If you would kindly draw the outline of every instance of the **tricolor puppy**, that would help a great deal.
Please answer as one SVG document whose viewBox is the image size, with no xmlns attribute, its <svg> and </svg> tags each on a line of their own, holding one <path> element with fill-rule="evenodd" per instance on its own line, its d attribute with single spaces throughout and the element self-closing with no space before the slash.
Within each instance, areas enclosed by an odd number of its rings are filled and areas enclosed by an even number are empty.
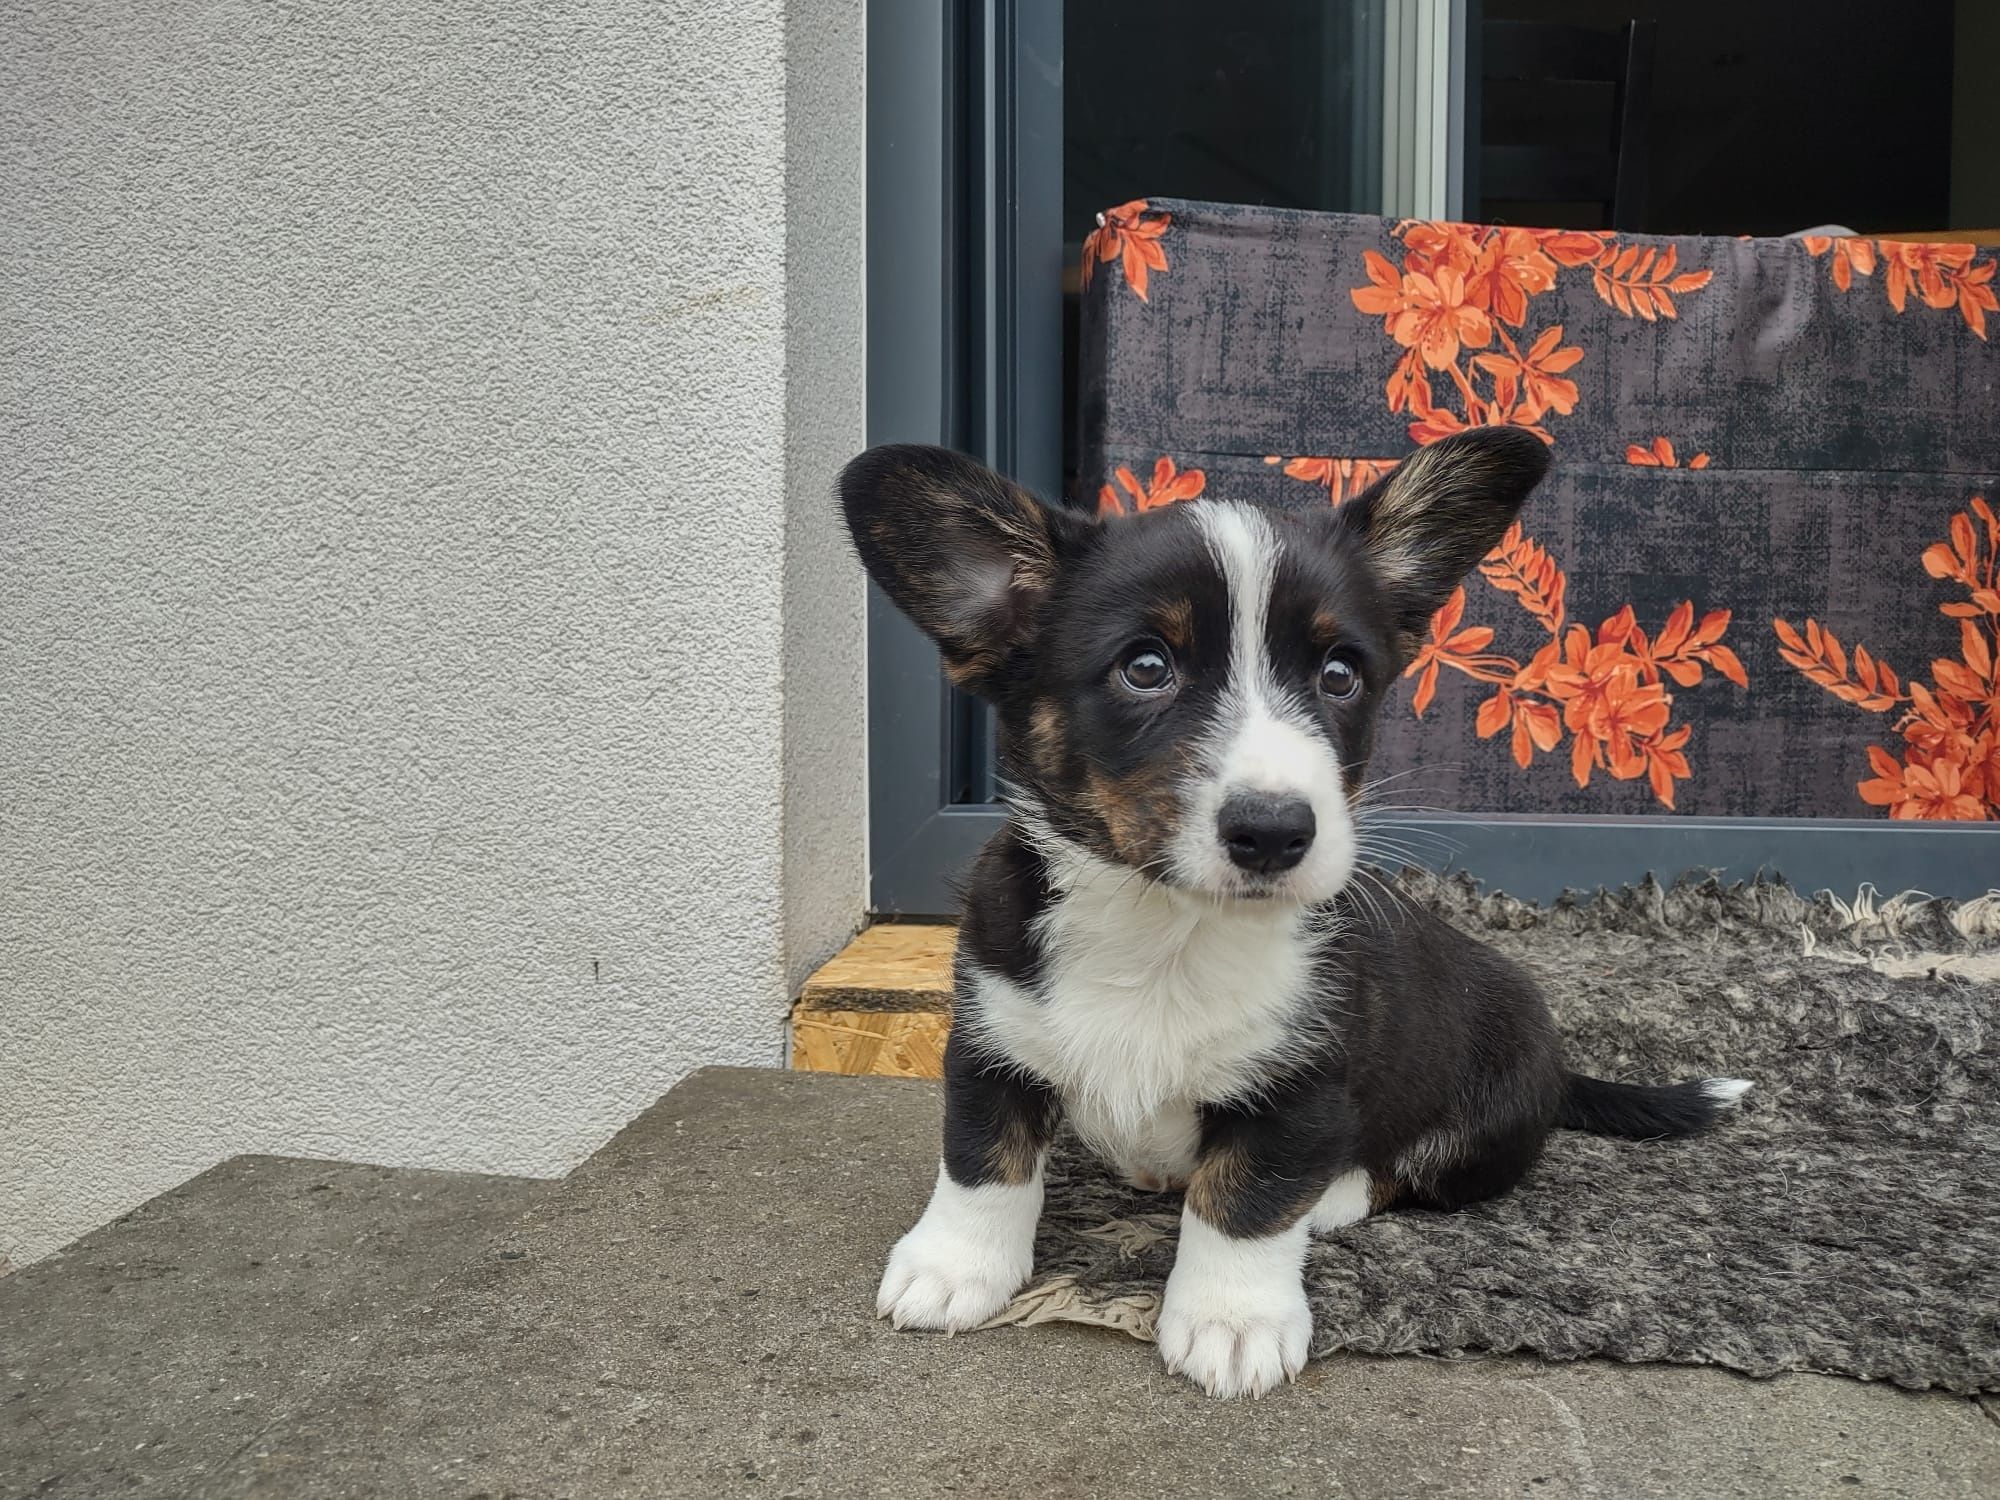
<svg viewBox="0 0 2000 1500">
<path fill-rule="evenodd" d="M 1258 1395 L 1301 1369 L 1312 1331 L 1301 1271 L 1309 1233 L 1349 1225 L 1395 1202 L 1447 1210 L 1506 1191 L 1531 1167 L 1552 1126 L 1647 1138 L 1698 1131 L 1748 1085 L 1720 1078 L 1649 1089 L 1567 1074 L 1549 1012 L 1531 979 L 1496 953 L 1410 905 L 1357 890 L 1357 802 L 1380 706 L 1438 607 L 1500 537 L 1549 464 L 1545 445 L 1519 429 L 1478 429 L 1417 450 L 1381 483 L 1338 509 L 1294 514 L 1204 499 L 1104 522 L 1048 507 L 976 462 L 934 447 L 877 447 L 847 466 L 839 490 L 855 545 L 873 578 L 939 646 L 951 679 L 995 704 L 1011 820 L 981 853 L 965 894 L 946 1069 L 943 1159 L 928 1209 L 892 1251 L 878 1306 L 897 1326 L 965 1330 L 997 1313 L 1030 1276 L 1045 1153 L 1062 1119 L 1137 1186 L 1186 1186 L 1176 1263 L 1165 1288 L 1157 1339 L 1166 1363 L 1215 1395 Z"/>
</svg>

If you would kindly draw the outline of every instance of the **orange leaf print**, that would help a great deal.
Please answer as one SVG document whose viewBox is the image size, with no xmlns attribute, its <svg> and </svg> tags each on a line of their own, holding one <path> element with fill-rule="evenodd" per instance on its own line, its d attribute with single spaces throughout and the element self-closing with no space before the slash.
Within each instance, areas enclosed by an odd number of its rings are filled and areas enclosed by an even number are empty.
<svg viewBox="0 0 2000 1500">
<path fill-rule="evenodd" d="M 1162 456 L 1155 462 L 1150 484 L 1142 484 L 1129 468 L 1121 466 L 1114 471 L 1114 478 L 1132 500 L 1134 509 L 1141 512 L 1200 496 L 1205 488 L 1205 471 L 1194 468 L 1178 471 L 1172 458 Z M 1100 488 L 1098 507 L 1100 515 L 1127 514 L 1127 508 L 1114 485 L 1106 484 Z"/>
<path fill-rule="evenodd" d="M 1170 267 L 1160 240 L 1173 221 L 1167 212 L 1149 213 L 1148 200 L 1134 200 L 1096 215 L 1098 227 L 1085 237 L 1082 248 L 1081 283 L 1088 287 L 1098 263 L 1121 262 L 1126 283 L 1142 301 L 1148 301 L 1148 279 L 1150 272 L 1165 272 Z"/>
<path fill-rule="evenodd" d="M 1604 251 L 1610 237 L 1607 232 L 1575 230 L 1528 231 L 1535 236 L 1542 248 L 1557 264 L 1566 268 L 1576 268 L 1594 263 Z"/>
<path fill-rule="evenodd" d="M 1606 243 L 1593 267 L 1593 285 L 1600 298 L 1624 314 L 1652 321 L 1677 318 L 1678 310 L 1672 296 L 1701 289 L 1712 279 L 1713 271 L 1705 270 L 1675 273 L 1678 265 L 1678 249 L 1670 245 L 1662 252 L 1636 246 L 1620 249 L 1614 241 Z"/>
<path fill-rule="evenodd" d="M 1567 581 L 1561 569 L 1541 546 L 1525 536 L 1517 520 L 1480 566 L 1480 572 L 1496 589 L 1517 597 L 1523 608 L 1552 634 L 1559 632 L 1563 623 Z"/>
</svg>

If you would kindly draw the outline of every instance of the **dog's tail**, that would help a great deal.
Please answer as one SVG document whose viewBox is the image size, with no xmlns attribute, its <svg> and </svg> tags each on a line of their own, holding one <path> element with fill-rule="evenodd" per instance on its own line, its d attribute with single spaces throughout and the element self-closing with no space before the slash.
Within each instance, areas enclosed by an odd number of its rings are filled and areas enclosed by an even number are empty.
<svg viewBox="0 0 2000 1500">
<path fill-rule="evenodd" d="M 1708 1078 L 1661 1086 L 1643 1086 L 1601 1080 L 1578 1074 L 1568 1074 L 1557 1121 L 1560 1127 L 1597 1134 L 1639 1139 L 1688 1136 L 1705 1130 L 1725 1111 L 1734 1106 L 1751 1085 L 1749 1081 L 1731 1078 Z"/>
</svg>

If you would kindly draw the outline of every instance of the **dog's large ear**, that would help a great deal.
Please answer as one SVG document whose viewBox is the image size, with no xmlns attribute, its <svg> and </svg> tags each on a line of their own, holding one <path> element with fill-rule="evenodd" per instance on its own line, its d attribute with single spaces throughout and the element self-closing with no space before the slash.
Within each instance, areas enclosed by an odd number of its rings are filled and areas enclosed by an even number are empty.
<svg viewBox="0 0 2000 1500">
<path fill-rule="evenodd" d="M 1548 447 L 1531 433 L 1516 427 L 1479 427 L 1418 449 L 1366 492 L 1345 504 L 1337 514 L 1346 526 L 1358 530 L 1376 574 L 1391 597 L 1405 643 L 1421 642 L 1431 617 L 1458 584 L 1498 542 L 1551 463 Z"/>
<path fill-rule="evenodd" d="M 1053 582 L 1060 555 L 1092 526 L 1080 517 L 1052 510 L 1023 489 L 974 460 L 944 448 L 914 445 L 886 445 L 873 448 L 851 461 L 840 474 L 838 490 L 848 528 L 865 567 L 893 602 L 939 645 L 948 676 L 963 689 L 992 694 L 1014 649 L 1025 641 L 1039 603 Z"/>
</svg>

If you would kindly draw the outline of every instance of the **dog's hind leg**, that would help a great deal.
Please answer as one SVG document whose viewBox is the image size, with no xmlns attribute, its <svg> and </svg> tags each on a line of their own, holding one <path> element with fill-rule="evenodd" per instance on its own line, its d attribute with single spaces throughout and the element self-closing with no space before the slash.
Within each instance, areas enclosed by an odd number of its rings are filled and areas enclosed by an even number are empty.
<svg viewBox="0 0 2000 1500">
<path fill-rule="evenodd" d="M 1474 1137 L 1441 1136 L 1428 1139 L 1398 1162 L 1398 1178 L 1405 1186 L 1409 1203 L 1446 1212 L 1501 1195 L 1519 1183 L 1540 1156 L 1549 1127 L 1537 1119 L 1506 1128 L 1490 1129 Z"/>
</svg>

